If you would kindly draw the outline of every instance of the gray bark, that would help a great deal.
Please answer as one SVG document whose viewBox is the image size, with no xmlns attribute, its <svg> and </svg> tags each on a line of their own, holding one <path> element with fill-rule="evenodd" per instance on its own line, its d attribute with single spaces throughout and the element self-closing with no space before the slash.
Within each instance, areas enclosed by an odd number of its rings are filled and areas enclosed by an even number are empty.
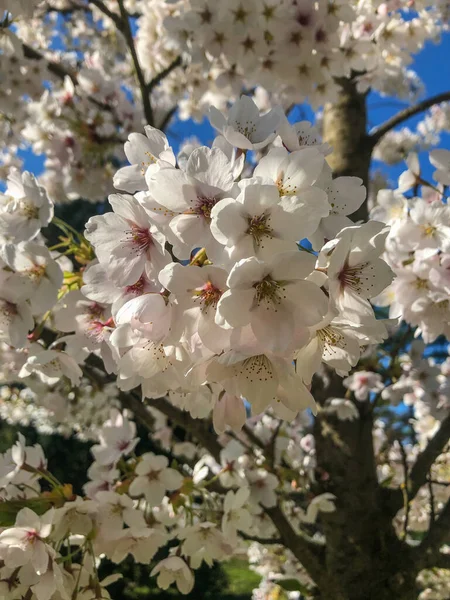
<svg viewBox="0 0 450 600">
<path fill-rule="evenodd" d="M 373 418 L 370 403 L 360 403 L 360 418 L 353 421 L 341 421 L 326 412 L 319 412 L 314 425 L 317 459 L 317 493 L 332 492 L 337 498 L 335 512 L 322 515 L 322 526 L 326 537 L 325 556 L 325 571 L 323 581 L 316 581 L 322 600 L 416 600 L 418 594 L 415 582 L 418 570 L 409 546 L 398 538 L 393 526 L 392 499 L 387 491 L 378 485 L 372 438 Z M 367 133 L 367 118 L 366 95 L 359 94 L 351 81 L 341 81 L 342 89 L 338 102 L 324 106 L 323 137 L 334 149 L 328 160 L 336 176 L 359 176 L 367 187 L 373 145 Z M 346 391 L 339 376 L 332 375 L 324 388 L 317 380 L 313 394 L 321 405 L 329 397 L 344 397 Z M 352 220 L 368 220 L 367 200 L 358 211 L 351 216 Z"/>
</svg>

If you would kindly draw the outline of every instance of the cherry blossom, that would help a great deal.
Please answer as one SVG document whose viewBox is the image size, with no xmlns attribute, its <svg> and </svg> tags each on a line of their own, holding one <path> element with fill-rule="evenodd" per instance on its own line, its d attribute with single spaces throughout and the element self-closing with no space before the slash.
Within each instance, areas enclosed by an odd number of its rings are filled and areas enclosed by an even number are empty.
<svg viewBox="0 0 450 600">
<path fill-rule="evenodd" d="M 278 108 L 274 108 L 266 114 L 261 116 L 258 108 L 254 102 L 250 97 L 243 95 L 235 103 L 229 113 L 227 118 L 219 111 L 215 107 L 211 107 L 209 113 L 209 119 L 213 127 L 218 130 L 231 145 L 242 150 L 257 150 L 266 146 L 275 138 L 278 126 L 281 122 L 282 114 Z"/>
<path fill-rule="evenodd" d="M 151 506 L 155 506 L 161 503 L 166 491 L 173 491 L 177 489 L 182 485 L 183 479 L 181 475 L 173 469 L 168 467 L 168 459 L 164 456 L 157 456 L 152 453 L 147 453 L 142 456 L 142 462 L 139 463 L 136 469 L 137 478 L 130 484 L 130 494 L 135 496 L 144 495 L 147 501 Z"/>
</svg>

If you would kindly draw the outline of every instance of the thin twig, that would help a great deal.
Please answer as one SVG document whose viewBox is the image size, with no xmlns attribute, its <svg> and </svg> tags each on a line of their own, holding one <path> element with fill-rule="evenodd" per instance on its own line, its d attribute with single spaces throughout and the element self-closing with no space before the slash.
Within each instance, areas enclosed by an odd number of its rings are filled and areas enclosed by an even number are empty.
<svg viewBox="0 0 450 600">
<path fill-rule="evenodd" d="M 165 131 L 166 128 L 175 114 L 178 108 L 177 104 L 170 109 L 169 110 L 164 117 L 158 127 L 161 131 Z"/>
<path fill-rule="evenodd" d="M 182 64 L 182 60 L 181 56 L 179 56 L 171 62 L 167 67 L 158 74 L 148 83 L 147 87 L 150 94 L 156 86 L 160 83 L 175 69 Z"/>
<path fill-rule="evenodd" d="M 89 2 L 95 6 L 104 14 L 113 21 L 116 25 L 118 29 L 121 29 L 121 20 L 119 16 L 108 8 L 102 1 L 103 0 L 89 0 Z"/>
</svg>

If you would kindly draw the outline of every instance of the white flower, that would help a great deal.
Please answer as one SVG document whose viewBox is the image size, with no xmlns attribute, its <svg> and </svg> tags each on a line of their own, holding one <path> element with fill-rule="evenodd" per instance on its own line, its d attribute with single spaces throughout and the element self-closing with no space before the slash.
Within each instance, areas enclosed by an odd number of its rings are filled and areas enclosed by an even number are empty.
<svg viewBox="0 0 450 600">
<path fill-rule="evenodd" d="M 254 257 L 241 260 L 232 268 L 227 283 L 230 289 L 223 294 L 218 302 L 216 321 L 225 320 L 231 327 L 241 327 L 249 324 L 256 338 L 269 352 L 283 352 L 293 347 L 301 345 L 308 339 L 307 327 L 312 326 L 319 322 L 327 312 L 328 304 L 326 297 L 316 284 L 305 279 L 314 269 L 314 257 L 298 251 L 275 255 L 269 262 L 263 262 Z"/>
<path fill-rule="evenodd" d="M 272 183 L 277 186 L 279 195 L 281 199 L 280 204 L 293 220 L 288 239 L 300 240 L 306 237 L 310 237 L 316 230 L 322 218 L 327 217 L 330 211 L 330 207 L 326 192 L 315 184 L 326 165 L 323 155 L 315 148 L 307 148 L 289 154 L 285 148 L 274 148 L 264 157 L 260 161 L 254 171 L 254 175 L 260 177 L 264 183 Z M 285 219 L 285 227 L 290 225 Z"/>
<path fill-rule="evenodd" d="M 151 572 L 151 576 L 158 575 L 157 579 L 157 583 L 160 588 L 166 590 L 174 582 L 175 582 L 179 591 L 183 594 L 189 594 L 194 585 L 194 576 L 184 560 L 176 556 L 170 556 L 157 564 Z"/>
<path fill-rule="evenodd" d="M 179 531 L 178 537 L 184 541 L 182 545 L 182 553 L 190 557 L 190 563 L 193 568 L 198 568 L 204 560 L 210 567 L 214 560 L 222 560 L 231 554 L 233 549 L 230 543 L 226 540 L 224 535 L 217 527 L 215 523 L 207 521 L 186 527 Z"/>
<path fill-rule="evenodd" d="M 428 204 L 420 200 L 414 202 L 409 214 L 410 214 L 411 222 L 419 226 L 409 231 L 409 243 L 416 243 L 418 248 L 437 248 L 445 252 L 450 252 L 450 207 L 441 203 Z"/>
<path fill-rule="evenodd" d="M 132 196 L 115 194 L 109 197 L 109 201 L 115 212 L 99 216 L 91 217 L 87 223 L 85 236 L 94 245 L 97 257 L 101 263 L 108 266 L 108 273 L 112 280 L 119 286 L 134 285 L 145 272 L 152 274 L 153 270 L 159 271 L 168 261 L 169 257 L 164 250 L 164 237 L 152 225 L 145 211 Z"/>
<path fill-rule="evenodd" d="M 431 151 L 429 156 L 430 162 L 437 170 L 433 174 L 433 178 L 437 181 L 444 185 L 450 185 L 450 151 L 445 149 L 436 149 Z"/>
<path fill-rule="evenodd" d="M 173 491 L 181 487 L 183 480 L 183 476 L 175 470 L 168 467 L 168 459 L 164 456 L 158 456 L 152 453 L 144 453 L 136 468 L 136 477 L 130 485 L 129 491 L 132 496 L 137 496 L 144 495 L 151 506 L 157 506 L 161 503 L 167 491 Z"/>
<path fill-rule="evenodd" d="M 0 340 L 4 341 L 16 348 L 20 348 L 26 345 L 28 332 L 34 327 L 34 320 L 27 299 L 29 290 L 28 286 L 24 286 L 22 281 L 14 276 L 8 279 L 7 286 L 1 280 L 0 274 L 0 283 L 2 287 L 0 290 Z"/>
<path fill-rule="evenodd" d="M 406 162 L 408 169 L 401 174 L 398 181 L 398 191 L 403 192 L 407 191 L 420 183 L 420 167 L 418 155 L 414 152 L 408 155 Z"/>
<path fill-rule="evenodd" d="M 114 464 L 121 456 L 126 455 L 132 452 L 140 439 L 135 437 L 136 433 L 136 426 L 134 422 L 129 420 L 126 416 L 116 410 L 111 410 L 111 419 L 105 423 L 99 434 L 99 438 L 100 444 L 93 446 L 91 450 L 96 460 L 101 465 L 106 466 Z"/>
<path fill-rule="evenodd" d="M 266 409 L 268 405 L 272 405 L 275 410 L 282 410 L 283 404 L 292 411 L 289 418 L 294 418 L 299 411 L 309 408 L 315 411 L 315 403 L 312 396 L 302 381 L 301 377 L 297 376 L 291 360 L 282 358 L 269 354 L 255 354 L 256 349 L 251 347 L 244 347 L 239 351 L 231 351 L 211 360 L 207 365 L 205 374 L 206 380 L 220 383 L 231 396 L 243 397 L 252 405 L 252 415 L 258 414 Z"/>
<path fill-rule="evenodd" d="M 336 510 L 334 502 L 335 502 L 336 498 L 333 494 L 329 493 L 324 493 L 315 497 L 310 503 L 307 508 L 306 515 L 302 517 L 302 521 L 306 523 L 315 523 L 317 519 L 319 512 L 333 512 Z"/>
<path fill-rule="evenodd" d="M 259 503 L 267 508 L 271 508 L 275 506 L 277 502 L 277 497 L 275 491 L 279 484 L 277 477 L 273 474 L 263 469 L 256 470 L 247 472 L 246 475 L 250 488 L 250 497 L 255 503 Z"/>
<path fill-rule="evenodd" d="M 130 166 L 123 167 L 116 172 L 113 182 L 116 188 L 132 193 L 142 190 L 147 188 L 145 177 L 148 170 L 152 175 L 157 171 L 161 163 L 165 166 L 170 166 L 174 167 L 176 163 L 174 154 L 168 143 L 167 138 L 164 133 L 148 125 L 144 127 L 146 135 L 145 136 L 139 133 L 132 133 L 128 136 L 128 140 L 124 146 L 125 155 L 130 163 Z"/>
<path fill-rule="evenodd" d="M 112 491 L 101 491 L 96 494 L 95 500 L 98 506 L 100 526 L 102 530 L 102 535 L 107 538 L 111 538 L 117 536 L 121 531 L 124 524 L 137 530 L 141 529 L 145 529 L 146 525 L 143 513 L 139 510 L 135 509 L 133 500 L 127 494 L 118 494 Z"/>
<path fill-rule="evenodd" d="M 326 406 L 324 410 L 329 413 L 335 414 L 339 420 L 349 420 L 351 421 L 359 418 L 359 413 L 357 408 L 353 402 L 348 399 L 337 398 L 333 398 L 328 401 Z"/>
<path fill-rule="evenodd" d="M 314 249 L 320 250 L 324 242 L 334 238 L 339 231 L 346 227 L 350 227 L 354 223 L 346 216 L 355 212 L 360 206 L 366 198 L 366 190 L 361 179 L 357 177 L 344 176 L 335 178 L 332 177 L 332 170 L 325 161 L 320 177 L 314 185 L 325 191 L 328 197 L 328 201 L 329 215 L 323 218 L 315 232 L 308 233 L 307 237 L 311 242 Z"/>
<path fill-rule="evenodd" d="M 41 314 L 50 309 L 55 305 L 57 299 L 58 293 L 63 281 L 63 274 L 61 269 L 57 262 L 51 258 L 50 253 L 46 247 L 40 244 L 33 242 L 26 242 L 19 244 L 7 244 L 1 248 L 1 252 L 7 265 L 22 277 L 28 279 L 30 283 L 30 288 L 29 297 L 31 309 L 34 314 Z"/>
<path fill-rule="evenodd" d="M 184 267 L 178 263 L 169 263 L 159 274 L 159 279 L 162 285 L 175 295 L 178 306 L 182 312 L 180 316 L 185 324 L 185 332 L 190 336 L 197 334 L 205 346 L 211 350 L 220 353 L 229 342 L 229 332 L 215 323 L 217 305 L 226 288 L 227 272 L 220 268 L 207 265 L 201 268 L 193 265 Z"/>
<path fill-rule="evenodd" d="M 268 145 L 276 136 L 278 127 L 284 114 L 280 107 L 275 108 L 264 115 L 260 116 L 259 109 L 250 97 L 243 95 L 236 101 L 230 109 L 227 118 L 218 110 L 212 105 L 209 110 L 209 119 L 212 126 L 221 133 L 226 140 L 233 146 L 245 150 L 258 150 Z"/>
<path fill-rule="evenodd" d="M 73 358 L 63 351 L 47 350 L 35 346 L 33 349 L 33 354 L 28 357 L 19 374 L 20 377 L 27 377 L 36 372 L 41 380 L 49 385 L 53 385 L 59 381 L 62 376 L 66 376 L 71 382 L 73 386 L 77 386 L 80 382 L 83 374 L 81 369 Z"/>
<path fill-rule="evenodd" d="M 12 169 L 8 177 L 5 195 L 0 194 L 0 235 L 7 240 L 15 243 L 30 240 L 36 237 L 42 227 L 46 226 L 51 220 L 53 216 L 53 205 L 48 198 L 43 188 L 38 185 L 34 176 L 30 172 L 25 172 L 21 175 L 16 169 Z"/>
<path fill-rule="evenodd" d="M 345 317 L 356 322 L 360 321 L 362 316 L 371 316 L 373 312 L 368 300 L 381 292 L 393 280 L 393 273 L 389 266 L 379 257 L 384 248 L 384 242 L 388 232 L 383 223 L 372 221 L 362 225 L 346 228 L 339 233 L 336 239 L 323 247 L 318 260 L 319 265 L 328 263 L 327 273 L 329 280 L 330 294 Z"/>
<path fill-rule="evenodd" d="M 291 152 L 308 147 L 316 147 L 322 154 L 327 155 L 332 151 L 328 143 L 322 143 L 321 137 L 316 127 L 314 127 L 309 121 L 303 121 L 297 122 L 291 125 L 286 117 L 282 120 L 277 132 L 281 138 L 283 145 Z"/>
<path fill-rule="evenodd" d="M 254 256 L 260 257 L 297 249 L 295 242 L 300 236 L 303 216 L 301 203 L 297 204 L 288 199 L 283 204 L 280 200 L 277 188 L 272 185 L 261 185 L 257 179 L 246 181 L 237 199 L 227 198 L 218 203 L 211 212 L 211 231 L 216 240 L 225 246 L 231 264 L 243 258 Z"/>
<path fill-rule="evenodd" d="M 370 213 L 371 219 L 389 224 L 406 216 L 408 205 L 407 201 L 404 195 L 395 190 L 384 189 L 379 191 L 377 195 L 376 204 Z"/>
<path fill-rule="evenodd" d="M 238 531 L 248 532 L 252 524 L 252 518 L 250 512 L 245 506 L 250 496 L 250 491 L 248 487 L 241 487 L 238 491 L 234 492 L 231 490 L 227 492 L 224 501 L 224 514 L 222 520 L 222 529 L 225 536 L 229 539 L 231 539 L 235 537 Z"/>
<path fill-rule="evenodd" d="M 302 239 L 316 228 L 322 217 L 328 213 L 328 205 L 325 193 L 317 188 L 308 187 L 296 189 L 295 193 L 289 194 L 285 191 L 280 199 L 280 191 L 275 185 L 263 184 L 257 179 L 250 179 L 240 184 L 241 191 L 237 199 L 224 199 L 213 208 L 212 213 L 211 231 L 216 239 L 226 246 L 230 261 L 235 261 L 252 256 L 263 257 L 296 249 L 295 241 Z"/>
<path fill-rule="evenodd" d="M 56 539 L 63 539 L 67 534 L 71 534 L 87 536 L 93 528 L 93 517 L 89 514 L 93 512 L 91 503 L 77 496 L 74 501 L 65 502 L 64 506 L 55 510 L 54 521 L 54 528 L 53 537 Z"/>
<path fill-rule="evenodd" d="M 144 525 L 138 526 L 133 525 L 117 533 L 112 544 L 110 540 L 109 533 L 104 546 L 105 553 L 109 556 L 114 563 L 119 564 L 125 559 L 128 554 L 131 554 L 136 562 L 144 564 L 148 564 L 160 548 L 166 544 L 169 539 L 163 530 L 149 528 Z M 105 524 L 105 533 L 107 526 Z"/>
<path fill-rule="evenodd" d="M 343 385 L 352 391 L 353 391 L 356 398 L 361 401 L 367 400 L 371 392 L 378 392 L 385 388 L 380 374 L 367 371 L 356 371 L 349 377 L 343 380 Z"/>
<path fill-rule="evenodd" d="M 330 310 L 324 319 L 315 326 L 310 328 L 311 338 L 308 344 L 295 352 L 297 372 L 301 374 L 306 384 L 310 384 L 313 376 L 319 369 L 322 361 L 335 369 L 339 374 L 348 373 L 351 367 L 355 366 L 360 356 L 360 345 L 354 329 L 362 326 L 355 323 L 347 322 L 334 310 Z"/>
<path fill-rule="evenodd" d="M 175 254 L 180 258 L 188 258 L 191 251 L 197 247 L 206 247 L 208 254 L 221 248 L 211 235 L 210 226 L 212 209 L 222 199 L 233 195 L 234 178 L 231 164 L 225 154 L 218 148 L 212 148 L 200 147 L 195 149 L 191 154 L 187 162 L 185 171 L 173 168 L 164 169 L 156 173 L 149 186 L 150 194 L 160 206 L 160 210 L 167 209 L 174 214 L 169 223 L 167 233 L 170 241 L 174 246 Z"/>
<path fill-rule="evenodd" d="M 41 518 L 29 508 L 22 508 L 17 515 L 14 527 L 6 529 L 0 534 L 0 547 L 6 547 L 7 551 L 4 556 L 4 560 L 7 567 L 19 567 L 30 563 L 35 572 L 39 574 L 43 574 L 48 570 L 50 554 L 54 551 L 46 544 L 45 540 L 50 536 L 54 514 L 54 509 L 47 511 Z"/>
</svg>

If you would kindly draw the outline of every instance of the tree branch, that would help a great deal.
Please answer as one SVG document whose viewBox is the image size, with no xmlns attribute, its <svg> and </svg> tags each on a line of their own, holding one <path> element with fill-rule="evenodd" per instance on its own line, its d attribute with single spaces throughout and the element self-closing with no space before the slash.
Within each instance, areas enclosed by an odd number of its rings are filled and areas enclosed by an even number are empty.
<svg viewBox="0 0 450 600">
<path fill-rule="evenodd" d="M 263 545 L 274 545 L 279 544 L 281 546 L 282 542 L 281 538 L 263 538 L 256 536 L 247 534 L 247 533 L 240 531 L 240 536 L 244 539 L 248 541 L 253 541 L 259 543 Z"/>
<path fill-rule="evenodd" d="M 166 128 L 175 114 L 178 108 L 178 104 L 169 109 L 166 114 L 163 118 L 161 122 L 158 126 L 158 127 L 161 131 L 165 131 Z"/>
<path fill-rule="evenodd" d="M 23 43 L 22 47 L 25 57 L 34 60 L 42 60 L 46 61 L 46 65 L 49 72 L 50 72 L 63 81 L 66 76 L 69 76 L 72 81 L 76 84 L 76 77 L 75 73 L 69 70 L 61 64 L 47 59 L 39 52 L 27 44 Z"/>
<path fill-rule="evenodd" d="M 118 0 L 120 16 L 112 11 L 100 0 L 88 0 L 96 7 L 113 21 L 117 28 L 123 35 L 129 49 L 134 67 L 140 90 L 142 100 L 144 115 L 147 122 L 150 126 L 154 124 L 153 112 L 150 100 L 150 96 L 144 74 L 142 70 L 136 50 L 132 31 L 129 20 L 130 16 L 125 8 L 123 0 Z"/>
<path fill-rule="evenodd" d="M 147 87 L 150 94 L 156 86 L 160 83 L 175 69 L 182 64 L 182 58 L 183 57 L 179 56 L 174 60 L 163 70 L 158 74 L 148 83 Z"/>
<path fill-rule="evenodd" d="M 147 88 L 147 84 L 138 58 L 130 25 L 129 16 L 124 6 L 124 0 L 118 0 L 120 10 L 121 18 L 119 21 L 122 25 L 118 27 L 124 36 L 130 51 L 134 67 L 138 81 L 142 100 L 144 113 L 147 123 L 152 126 L 154 125 L 153 109 L 152 109 L 149 90 Z"/>
<path fill-rule="evenodd" d="M 410 471 L 408 485 L 408 497 L 410 501 L 414 498 L 421 487 L 426 484 L 428 475 L 431 468 L 437 457 L 441 454 L 450 438 L 450 413 L 442 422 L 438 430 L 428 443 L 426 447 L 418 456 L 415 463 Z M 403 506 L 403 493 L 399 488 L 392 493 L 391 504 L 393 515 Z"/>
<path fill-rule="evenodd" d="M 119 16 L 108 8 L 102 1 L 103 0 L 89 0 L 89 2 L 99 9 L 99 10 L 114 22 L 119 30 L 121 30 L 121 20 Z"/>
<path fill-rule="evenodd" d="M 282 544 L 289 548 L 296 558 L 304 567 L 312 579 L 317 583 L 326 579 L 325 562 L 324 558 L 325 550 L 325 546 L 313 541 L 306 536 L 297 534 L 289 522 L 285 514 L 279 504 L 275 507 L 271 508 L 265 508 L 266 513 L 272 521 L 280 536 Z"/>
<path fill-rule="evenodd" d="M 450 101 L 450 91 L 448 91 L 429 98 L 405 109 L 399 112 L 383 124 L 378 127 L 369 136 L 369 142 L 373 148 L 383 136 L 394 128 L 410 118 L 428 109 L 435 105 L 446 101 Z"/>
</svg>

